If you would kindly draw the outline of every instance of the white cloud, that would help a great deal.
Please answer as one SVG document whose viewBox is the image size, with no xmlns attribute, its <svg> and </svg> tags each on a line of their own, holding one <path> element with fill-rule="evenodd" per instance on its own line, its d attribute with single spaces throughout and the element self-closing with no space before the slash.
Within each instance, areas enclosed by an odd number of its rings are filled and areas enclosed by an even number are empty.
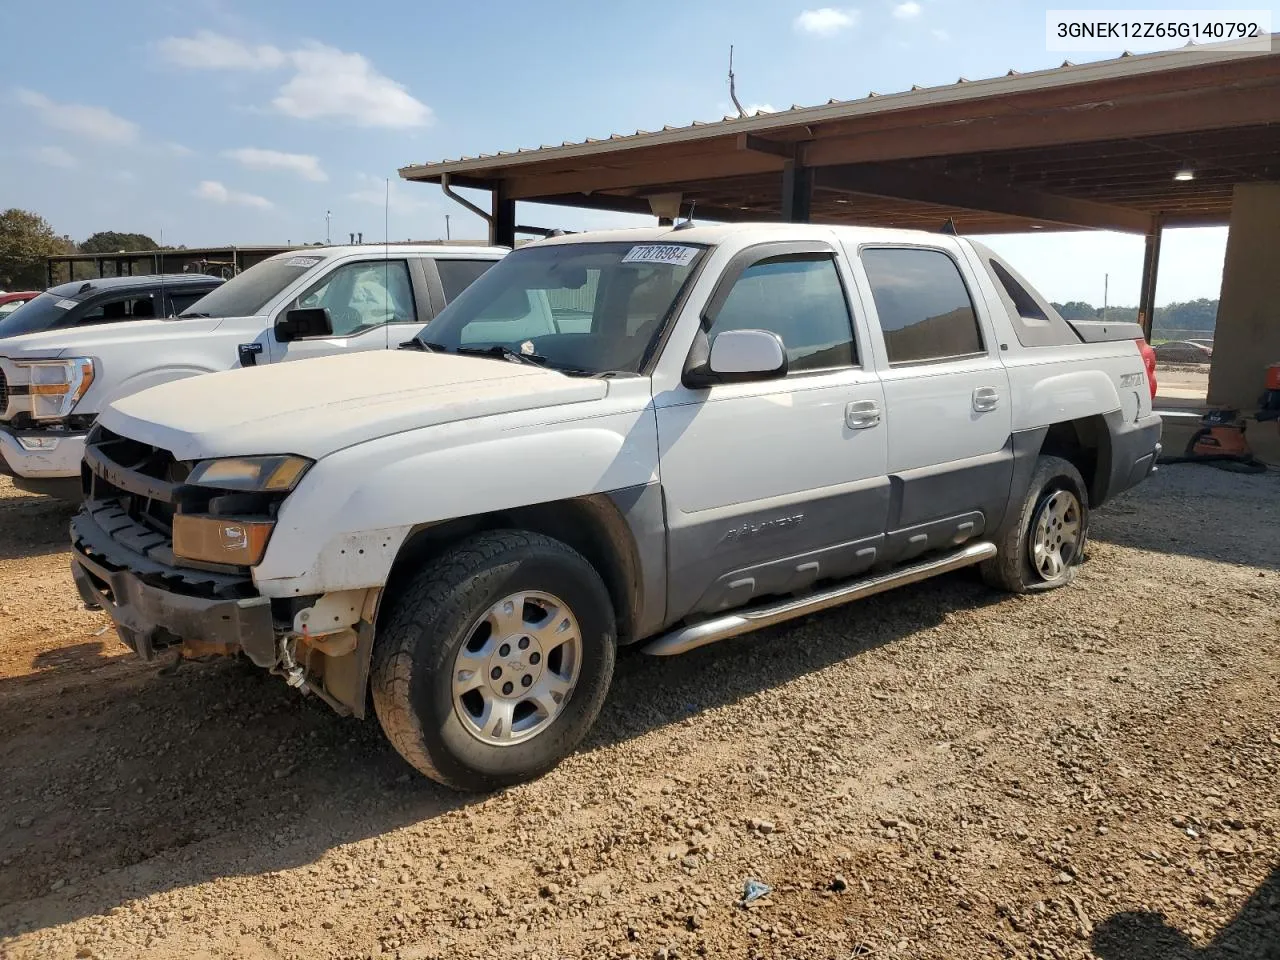
<svg viewBox="0 0 1280 960">
<path fill-rule="evenodd" d="M 32 149 L 29 154 L 33 159 L 42 164 L 63 169 L 72 169 L 78 165 L 78 159 L 64 148 L 56 146 L 46 146 Z"/>
<path fill-rule="evenodd" d="M 266 170 L 282 170 L 292 172 L 306 180 L 314 182 L 322 182 L 329 179 L 321 167 L 318 158 L 313 155 L 295 154 L 266 149 L 252 148 L 240 148 L 233 150 L 224 151 L 223 156 L 230 158 L 251 169 Z"/>
<path fill-rule="evenodd" d="M 202 181 L 194 192 L 196 197 L 220 204 L 231 204 L 247 206 L 262 209 L 270 209 L 273 205 L 270 201 L 263 197 L 257 195 L 229 190 L 226 186 L 217 181 Z"/>
<path fill-rule="evenodd" d="M 941 29 L 933 29 L 931 33 L 934 39 L 942 43 L 949 42 L 951 38 L 949 33 L 945 30 Z"/>
<path fill-rule="evenodd" d="M 159 41 L 158 46 L 162 56 L 176 65 L 194 69 L 259 70 L 275 69 L 285 65 L 287 54 L 272 45 L 251 46 L 235 39 L 206 30 L 200 30 L 192 37 L 166 37 Z"/>
<path fill-rule="evenodd" d="M 765 104 L 750 104 L 745 107 L 745 111 L 748 116 L 753 116 L 758 113 L 773 113 L 778 112 L 776 108 L 766 102 Z"/>
<path fill-rule="evenodd" d="M 851 9 L 821 8 L 812 10 L 805 10 L 794 20 L 794 27 L 797 31 L 822 36 L 829 36 L 854 26 L 858 22 L 859 11 Z"/>
<path fill-rule="evenodd" d="M 298 72 L 279 91 L 272 103 L 279 112 L 304 119 L 331 118 L 345 119 L 361 126 L 404 128 L 425 126 L 434 119 L 431 109 L 408 93 L 402 85 L 377 72 L 365 57 L 320 44 L 313 44 L 293 52 L 290 57 Z"/>
<path fill-rule="evenodd" d="M 894 6 L 892 13 L 895 18 L 905 20 L 917 18 L 922 12 L 922 6 L 915 0 L 907 0 Z"/>
<path fill-rule="evenodd" d="M 378 72 L 366 57 L 315 42 L 287 51 L 268 45 L 251 46 L 241 41 L 205 30 L 192 37 L 168 37 L 159 42 L 160 53 L 173 63 L 187 68 L 251 71 L 290 68 L 294 73 L 278 90 L 271 104 L 277 112 L 303 119 L 339 119 L 364 127 L 410 128 L 426 126 L 434 119 L 430 108 L 410 94 L 403 85 Z"/>
<path fill-rule="evenodd" d="M 125 143 L 134 141 L 138 133 L 138 126 L 104 108 L 79 104 L 59 103 L 36 91 L 19 89 L 16 94 L 19 102 L 38 111 L 40 120 L 48 126 L 91 139 L 107 142 Z"/>
<path fill-rule="evenodd" d="M 174 142 L 168 142 L 163 145 L 172 155 L 182 157 L 194 155 L 195 151 L 182 144 Z"/>
</svg>

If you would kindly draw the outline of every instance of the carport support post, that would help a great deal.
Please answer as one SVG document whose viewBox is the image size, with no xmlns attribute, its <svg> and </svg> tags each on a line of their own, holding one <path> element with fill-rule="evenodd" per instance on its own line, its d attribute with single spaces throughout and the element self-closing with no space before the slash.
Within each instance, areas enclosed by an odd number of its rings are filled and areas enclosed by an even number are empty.
<svg viewBox="0 0 1280 960">
<path fill-rule="evenodd" d="M 1142 327 L 1146 339 L 1150 342 L 1153 331 L 1155 301 L 1163 226 L 1161 219 L 1158 215 L 1153 220 L 1145 238 L 1145 247 L 1138 316 L 1138 321 Z"/>
<path fill-rule="evenodd" d="M 782 221 L 794 223 L 808 223 L 810 219 L 812 188 L 812 174 L 809 168 L 802 166 L 797 160 L 785 160 L 782 174 L 782 195 L 781 199 Z"/>
<path fill-rule="evenodd" d="M 491 245 L 504 246 L 514 249 L 516 220 L 515 211 L 515 200 L 508 196 L 508 189 L 505 181 L 497 181 L 492 190 L 492 218 L 490 222 L 490 232 L 489 241 Z"/>
</svg>

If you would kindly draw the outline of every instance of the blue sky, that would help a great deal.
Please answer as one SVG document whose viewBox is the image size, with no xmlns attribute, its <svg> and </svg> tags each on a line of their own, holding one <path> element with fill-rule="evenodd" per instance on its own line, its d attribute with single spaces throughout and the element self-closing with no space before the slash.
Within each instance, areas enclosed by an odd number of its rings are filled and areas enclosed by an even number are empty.
<svg viewBox="0 0 1280 960">
<path fill-rule="evenodd" d="M 390 178 L 392 239 L 441 237 L 448 212 L 454 238 L 483 238 L 483 224 L 430 186 L 403 184 L 394 171 L 403 164 L 720 118 L 731 108 L 725 79 L 728 45 L 734 43 L 739 97 L 747 107 L 778 108 L 925 86 L 1056 66 L 1064 56 L 1045 50 L 1045 4 L 963 0 L 870 0 L 837 6 L 780 0 L 655 0 L 634 4 L 554 0 L 477 3 L 201 0 L 136 0 L 124 5 L 67 1 L 10 4 L 0 14 L 9 42 L 0 61 L 0 129 L 18 134 L 0 137 L 0 206 L 33 209 L 76 240 L 98 230 L 138 231 L 177 244 L 312 242 L 324 239 L 327 209 L 335 242 L 358 230 L 369 240 L 383 237 L 383 198 Z M 1111 273 L 1111 303 L 1137 303 L 1142 239 L 1097 233 L 1003 237 L 992 242 L 1051 298 L 1102 301 L 1103 274 Z M 1225 229 L 1166 232 L 1158 302 L 1218 295 Z M 624 216 L 521 205 L 520 221 L 576 229 L 637 222 Z"/>
</svg>

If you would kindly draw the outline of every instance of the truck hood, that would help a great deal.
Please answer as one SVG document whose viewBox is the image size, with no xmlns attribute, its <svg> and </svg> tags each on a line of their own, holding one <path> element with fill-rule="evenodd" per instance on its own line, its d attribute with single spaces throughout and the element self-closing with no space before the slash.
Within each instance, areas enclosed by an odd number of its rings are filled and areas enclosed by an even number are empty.
<svg viewBox="0 0 1280 960">
<path fill-rule="evenodd" d="M 63 357 L 97 357 L 104 348 L 116 348 L 123 344 L 137 344 L 141 346 L 175 334 L 189 335 L 209 332 L 225 322 L 227 318 L 189 318 L 184 320 L 164 319 L 138 320 L 104 324 L 73 327 L 32 333 L 0 339 L 0 356 L 16 360 L 39 359 L 53 359 Z"/>
<path fill-rule="evenodd" d="M 157 386 L 114 402 L 99 418 L 113 432 L 168 450 L 179 460 L 258 454 L 296 454 L 316 459 L 354 444 L 410 430 L 468 419 L 600 399 L 607 394 L 607 383 L 506 361 L 409 351 L 371 351 L 213 373 Z"/>
</svg>

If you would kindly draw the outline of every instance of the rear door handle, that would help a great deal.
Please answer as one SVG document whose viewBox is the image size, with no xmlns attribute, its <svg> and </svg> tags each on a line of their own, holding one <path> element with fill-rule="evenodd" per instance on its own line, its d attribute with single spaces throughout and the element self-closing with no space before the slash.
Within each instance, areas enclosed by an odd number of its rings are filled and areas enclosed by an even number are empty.
<svg viewBox="0 0 1280 960">
<path fill-rule="evenodd" d="M 975 412 L 986 412 L 996 409 L 999 403 L 1000 396 L 995 387 L 979 387 L 974 390 L 972 397 L 972 405 Z"/>
<path fill-rule="evenodd" d="M 874 400 L 850 401 L 845 408 L 845 421 L 847 426 L 853 429 L 865 429 L 879 425 L 881 418 L 881 411 L 878 402 Z"/>
</svg>

